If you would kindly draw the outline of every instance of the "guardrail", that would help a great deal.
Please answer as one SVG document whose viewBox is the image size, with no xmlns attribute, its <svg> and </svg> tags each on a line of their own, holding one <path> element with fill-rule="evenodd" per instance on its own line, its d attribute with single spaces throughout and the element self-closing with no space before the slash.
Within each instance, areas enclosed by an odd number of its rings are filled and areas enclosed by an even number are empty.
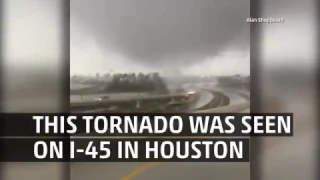
<svg viewBox="0 0 320 180">
<path fill-rule="evenodd" d="M 135 100 L 154 99 L 158 99 L 174 97 L 182 97 L 186 95 L 184 94 L 173 94 L 167 95 L 167 94 L 165 95 L 158 95 L 142 96 L 138 96 L 129 98 L 121 99 L 109 99 L 102 101 L 94 101 L 94 100 L 90 102 L 75 102 L 71 103 L 71 106 L 79 106 L 83 105 L 98 104 L 106 104 L 115 102 L 119 102 Z"/>
<path fill-rule="evenodd" d="M 173 97 L 175 98 L 180 97 L 185 97 L 185 94 L 172 94 L 170 95 L 158 95 L 156 96 L 134 97 L 127 99 L 113 99 L 102 101 L 83 102 L 71 103 L 70 105 L 70 109 L 71 111 L 75 111 L 84 109 L 89 108 L 98 108 L 107 106 L 111 105 L 115 105 L 127 102 L 140 101 L 151 101 L 158 100 L 169 99 Z"/>
</svg>

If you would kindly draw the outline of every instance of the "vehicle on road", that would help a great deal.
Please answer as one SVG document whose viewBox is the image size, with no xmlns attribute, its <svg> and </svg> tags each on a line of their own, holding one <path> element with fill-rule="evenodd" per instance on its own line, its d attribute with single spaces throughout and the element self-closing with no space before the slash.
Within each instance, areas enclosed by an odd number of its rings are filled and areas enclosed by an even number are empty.
<svg viewBox="0 0 320 180">
<path fill-rule="evenodd" d="M 195 94 L 197 92 L 193 90 L 187 92 L 188 95 Z"/>
<path fill-rule="evenodd" d="M 110 99 L 109 98 L 109 96 L 102 96 L 94 99 L 97 101 L 102 101 Z"/>
</svg>

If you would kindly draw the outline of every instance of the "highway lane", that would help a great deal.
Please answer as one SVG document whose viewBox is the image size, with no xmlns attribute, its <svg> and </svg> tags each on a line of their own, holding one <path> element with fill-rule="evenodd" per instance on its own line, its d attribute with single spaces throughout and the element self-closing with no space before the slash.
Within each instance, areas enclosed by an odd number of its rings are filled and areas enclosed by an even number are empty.
<svg viewBox="0 0 320 180">
<path fill-rule="evenodd" d="M 213 82 L 211 83 L 197 83 L 193 85 L 199 89 L 205 89 L 219 91 L 223 92 L 226 95 L 230 98 L 230 105 L 242 103 L 244 103 L 248 101 L 237 93 L 240 92 L 246 94 L 250 94 L 250 93 L 244 90 L 236 90 L 232 89 L 224 88 L 220 86 L 219 86 L 217 82 Z"/>
<path fill-rule="evenodd" d="M 216 85 L 215 86 L 211 86 L 213 87 L 209 88 L 217 91 L 221 91 L 222 92 L 230 98 L 230 105 L 244 103 L 248 101 L 247 99 L 240 95 L 239 94 L 239 93 L 243 93 L 244 94 L 249 95 L 249 92 L 243 90 L 231 89 L 223 88 Z"/>
<path fill-rule="evenodd" d="M 211 91 L 211 90 L 221 92 L 229 98 L 229 105 L 227 106 L 214 108 L 197 111 L 198 112 L 241 112 L 243 111 L 248 112 L 250 108 L 250 94 L 248 91 L 235 89 L 228 89 L 220 87 L 219 86 L 214 84 L 214 85 L 209 88 L 208 87 L 204 88 L 204 90 Z"/>
<path fill-rule="evenodd" d="M 205 89 L 204 90 L 214 95 L 213 99 L 203 106 L 199 108 L 195 109 L 191 109 L 192 112 L 198 112 L 196 111 L 211 109 L 219 107 L 228 106 L 230 101 L 228 96 L 227 96 L 223 93 L 221 91 L 217 91 L 208 89 L 209 90 Z"/>
<path fill-rule="evenodd" d="M 199 94 L 199 98 L 196 103 L 192 106 L 191 105 L 190 109 L 196 109 L 201 107 L 209 103 L 214 97 L 215 96 L 211 93 L 207 91 L 200 89 L 196 89 L 197 93 Z"/>
<path fill-rule="evenodd" d="M 227 92 L 223 91 L 225 95 L 227 95 L 230 99 L 230 105 L 235 104 L 237 104 L 242 103 L 247 101 L 242 97 L 238 95 L 233 92 Z"/>
</svg>

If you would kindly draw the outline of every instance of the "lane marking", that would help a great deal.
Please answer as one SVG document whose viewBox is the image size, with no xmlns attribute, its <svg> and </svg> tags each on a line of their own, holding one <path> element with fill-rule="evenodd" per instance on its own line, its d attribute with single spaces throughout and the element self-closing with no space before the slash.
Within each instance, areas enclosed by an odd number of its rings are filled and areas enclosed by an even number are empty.
<svg viewBox="0 0 320 180">
<path fill-rule="evenodd" d="M 147 170 L 152 168 L 158 164 L 160 163 L 152 162 L 154 163 L 148 163 L 135 169 L 128 174 L 122 178 L 120 179 L 123 180 L 129 180 L 138 175 L 142 173 Z"/>
</svg>

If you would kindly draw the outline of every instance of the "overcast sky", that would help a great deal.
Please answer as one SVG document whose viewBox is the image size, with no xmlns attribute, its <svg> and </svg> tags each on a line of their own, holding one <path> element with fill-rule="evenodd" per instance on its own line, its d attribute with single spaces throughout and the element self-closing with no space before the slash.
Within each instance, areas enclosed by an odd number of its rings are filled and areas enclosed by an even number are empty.
<svg viewBox="0 0 320 180">
<path fill-rule="evenodd" d="M 71 73 L 92 74 L 98 72 L 102 73 L 111 71 L 118 72 L 156 71 L 170 75 L 179 74 L 215 75 L 226 74 L 249 74 L 250 65 L 249 50 L 249 24 L 245 23 L 246 18 L 249 17 L 249 0 L 152 0 L 71 0 Z"/>
</svg>

